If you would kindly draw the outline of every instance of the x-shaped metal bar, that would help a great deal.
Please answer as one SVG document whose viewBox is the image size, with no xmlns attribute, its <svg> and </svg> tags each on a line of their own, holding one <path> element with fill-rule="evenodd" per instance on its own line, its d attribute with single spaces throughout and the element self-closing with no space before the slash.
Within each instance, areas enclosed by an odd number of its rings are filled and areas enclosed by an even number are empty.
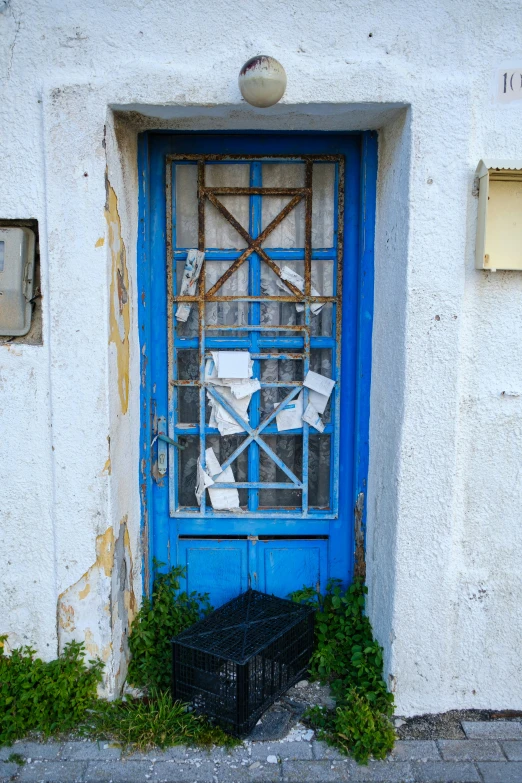
<svg viewBox="0 0 522 783">
<path fill-rule="evenodd" d="M 215 387 L 210 386 L 206 387 L 209 393 L 245 430 L 249 435 L 221 466 L 221 472 L 225 470 L 254 440 L 275 463 L 290 479 L 297 488 L 302 488 L 302 483 L 295 475 L 282 461 L 268 445 L 259 437 L 261 433 L 283 407 L 301 391 L 301 387 L 294 387 L 279 404 L 270 415 L 263 420 L 254 431 L 247 421 L 243 419 L 227 401 L 216 391 Z"/>
<path fill-rule="evenodd" d="M 250 235 L 236 219 L 216 197 L 212 192 L 205 190 L 204 194 L 215 207 L 235 229 L 248 244 L 248 248 L 233 263 L 205 295 L 212 297 L 252 253 L 256 252 L 293 293 L 297 297 L 302 298 L 303 294 L 297 287 L 287 280 L 283 280 L 279 266 L 266 254 L 261 245 L 269 235 L 296 206 L 304 198 L 305 194 L 301 193 L 294 196 L 257 238 L 253 239 Z"/>
</svg>

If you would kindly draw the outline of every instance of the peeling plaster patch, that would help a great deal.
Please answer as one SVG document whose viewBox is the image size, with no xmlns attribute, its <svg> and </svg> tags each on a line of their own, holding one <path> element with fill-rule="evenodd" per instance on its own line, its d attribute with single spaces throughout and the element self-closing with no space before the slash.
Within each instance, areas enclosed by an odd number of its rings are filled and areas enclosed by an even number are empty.
<svg viewBox="0 0 522 783">
<path fill-rule="evenodd" d="M 103 246 L 105 242 L 105 238 L 104 237 L 100 237 L 95 244 L 95 248 L 98 248 Z"/>
<path fill-rule="evenodd" d="M 82 600 L 86 598 L 90 591 L 90 585 L 91 584 L 87 583 L 84 589 L 80 591 L 78 593 L 80 600 Z"/>
<path fill-rule="evenodd" d="M 133 564 L 126 515 L 120 522 L 118 535 L 115 539 L 113 528 L 108 528 L 104 534 L 96 538 L 96 560 L 80 579 L 61 594 L 58 600 L 58 628 L 59 650 L 62 651 L 66 643 L 72 640 L 83 641 L 89 656 L 101 658 L 105 662 L 104 677 L 104 688 L 110 692 L 120 689 L 125 679 L 129 654 L 128 637 L 130 626 L 137 610 L 137 602 L 133 587 Z M 114 672 L 116 660 L 118 664 L 118 670 Z"/>
<path fill-rule="evenodd" d="M 110 476 L 111 474 L 111 460 L 110 456 L 109 456 L 106 461 L 101 473 L 101 475 L 106 475 Z"/>
<path fill-rule="evenodd" d="M 129 376 L 130 354 L 129 337 L 130 323 L 129 280 L 126 258 L 126 251 L 121 232 L 121 221 L 118 209 L 118 198 L 107 177 L 106 182 L 107 197 L 105 213 L 108 226 L 109 244 L 111 259 L 110 314 L 110 341 L 116 345 L 118 374 L 118 386 L 122 413 L 127 414 L 129 396 Z"/>
</svg>

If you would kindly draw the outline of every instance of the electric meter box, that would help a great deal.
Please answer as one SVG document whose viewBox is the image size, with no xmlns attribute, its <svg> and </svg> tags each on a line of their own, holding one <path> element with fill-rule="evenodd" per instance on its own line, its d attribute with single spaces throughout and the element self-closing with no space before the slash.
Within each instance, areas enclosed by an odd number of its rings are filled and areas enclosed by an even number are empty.
<svg viewBox="0 0 522 783">
<path fill-rule="evenodd" d="M 28 333 L 31 325 L 33 287 L 35 263 L 35 234 L 29 227 L 0 227 L 0 336 L 22 336 Z"/>
<path fill-rule="evenodd" d="M 522 160 L 494 160 L 486 159 L 480 161 L 476 173 L 479 180 L 479 201 L 475 268 L 493 270 L 522 270 Z"/>
</svg>

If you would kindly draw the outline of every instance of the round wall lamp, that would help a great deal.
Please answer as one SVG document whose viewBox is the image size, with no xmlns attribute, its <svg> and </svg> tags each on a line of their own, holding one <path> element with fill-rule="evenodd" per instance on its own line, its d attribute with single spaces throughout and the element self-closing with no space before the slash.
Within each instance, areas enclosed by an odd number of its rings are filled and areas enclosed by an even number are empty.
<svg viewBox="0 0 522 783">
<path fill-rule="evenodd" d="M 287 80 L 284 68 L 275 58 L 265 55 L 259 55 L 247 61 L 241 69 L 238 80 L 240 90 L 243 97 L 248 103 L 256 107 L 265 108 L 276 104 L 282 97 L 286 88 Z"/>
</svg>

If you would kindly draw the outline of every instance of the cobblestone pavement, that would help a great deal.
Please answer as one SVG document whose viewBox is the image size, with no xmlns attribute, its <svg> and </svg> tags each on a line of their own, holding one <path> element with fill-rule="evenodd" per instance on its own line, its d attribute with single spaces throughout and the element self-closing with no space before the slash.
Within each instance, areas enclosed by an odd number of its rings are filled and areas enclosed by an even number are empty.
<svg viewBox="0 0 522 783">
<path fill-rule="evenodd" d="M 108 744 L 79 741 L 60 743 L 17 742 L 11 748 L 0 748 L 0 781 L 15 781 L 19 783 L 75 783 L 134 783 L 139 781 L 155 783 L 270 783 L 342 783 L 349 781 L 364 783 L 522 783 L 522 721 L 462 721 L 466 739 L 452 740 L 398 740 L 390 759 L 361 766 L 312 738 L 312 733 L 298 724 L 284 740 L 273 742 L 247 742 L 230 752 L 216 748 L 208 752 L 181 747 L 123 757 L 119 749 Z M 12 760 L 12 753 L 26 760 L 22 766 Z"/>
</svg>

